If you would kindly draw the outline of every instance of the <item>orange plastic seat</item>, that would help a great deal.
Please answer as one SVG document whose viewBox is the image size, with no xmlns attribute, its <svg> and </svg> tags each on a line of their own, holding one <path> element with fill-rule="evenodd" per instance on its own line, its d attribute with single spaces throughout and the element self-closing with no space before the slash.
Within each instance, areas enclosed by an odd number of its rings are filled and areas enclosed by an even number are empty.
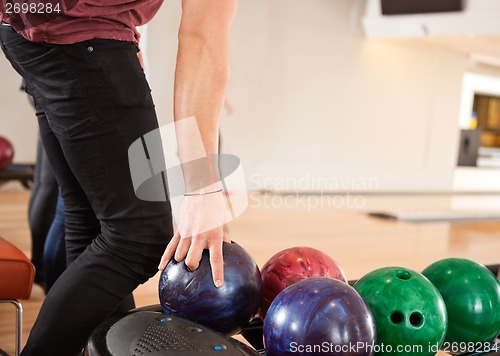
<svg viewBox="0 0 500 356">
<path fill-rule="evenodd" d="M 0 237 L 0 303 L 12 303 L 16 308 L 16 348 L 15 355 L 19 355 L 22 341 L 22 306 L 17 299 L 29 299 L 32 287 L 35 273 L 35 268 L 23 252 L 13 245 Z"/>
</svg>

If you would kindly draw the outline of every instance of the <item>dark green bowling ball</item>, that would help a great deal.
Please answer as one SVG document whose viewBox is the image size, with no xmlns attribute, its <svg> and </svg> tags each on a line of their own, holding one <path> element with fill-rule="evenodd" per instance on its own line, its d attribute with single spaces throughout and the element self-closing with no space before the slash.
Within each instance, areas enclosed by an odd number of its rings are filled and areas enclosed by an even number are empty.
<svg viewBox="0 0 500 356">
<path fill-rule="evenodd" d="M 376 324 L 377 338 L 376 355 L 434 355 L 443 343 L 447 328 L 447 315 L 443 299 L 436 288 L 422 274 L 409 269 L 398 267 L 387 267 L 370 272 L 355 283 L 354 287 L 369 306 L 373 314 Z"/>
<path fill-rule="evenodd" d="M 443 297 L 448 311 L 449 326 L 446 338 L 446 343 L 487 343 L 493 340 L 500 332 L 500 283 L 493 273 L 484 266 L 470 260 L 457 258 L 450 258 L 434 262 L 422 272 L 437 288 Z"/>
</svg>

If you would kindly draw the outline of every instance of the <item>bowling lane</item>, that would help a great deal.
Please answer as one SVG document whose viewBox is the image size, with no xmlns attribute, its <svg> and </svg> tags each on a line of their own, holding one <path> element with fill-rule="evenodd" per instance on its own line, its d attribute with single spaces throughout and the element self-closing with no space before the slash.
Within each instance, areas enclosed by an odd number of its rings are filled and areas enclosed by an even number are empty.
<svg viewBox="0 0 500 356">
<path fill-rule="evenodd" d="M 397 195 L 363 196 L 364 204 L 360 207 L 331 207 L 325 204 L 314 207 L 317 201 L 311 198 L 308 207 L 307 197 L 294 197 L 288 198 L 250 193 L 249 207 L 242 216 L 231 223 L 231 236 L 251 254 L 260 267 L 276 252 L 292 246 L 307 246 L 316 248 L 332 256 L 343 268 L 349 280 L 357 279 L 372 270 L 387 266 L 402 266 L 420 271 L 433 262 L 448 257 L 459 257 L 468 258 L 483 264 L 495 264 L 500 262 L 497 252 L 500 248 L 500 239 L 497 234 L 500 229 L 500 222 L 449 223 L 443 222 L 418 224 L 371 218 L 365 213 L 371 210 L 392 208 L 396 206 L 401 209 L 442 209 L 449 208 L 454 196 L 417 195 L 401 196 Z M 158 298 L 155 294 L 158 281 L 158 274 L 153 279 L 136 290 L 136 295 L 146 303 L 158 303 Z"/>
</svg>

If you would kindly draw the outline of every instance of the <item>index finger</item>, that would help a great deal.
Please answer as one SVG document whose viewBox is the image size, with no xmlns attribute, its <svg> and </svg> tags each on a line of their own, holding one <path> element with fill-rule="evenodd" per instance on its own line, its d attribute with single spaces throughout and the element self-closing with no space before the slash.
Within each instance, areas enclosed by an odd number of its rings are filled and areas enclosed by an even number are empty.
<svg viewBox="0 0 500 356">
<path fill-rule="evenodd" d="M 174 234 L 174 235 L 170 242 L 168 244 L 161 258 L 158 268 L 159 270 L 163 270 L 166 266 L 169 261 L 173 256 L 176 250 L 178 243 L 179 245 L 180 235 L 178 231 Z"/>
<path fill-rule="evenodd" d="M 212 267 L 212 273 L 214 284 L 218 289 L 223 285 L 224 281 L 223 257 L 222 247 L 222 243 L 217 243 L 210 245 L 209 250 L 211 269 Z"/>
</svg>

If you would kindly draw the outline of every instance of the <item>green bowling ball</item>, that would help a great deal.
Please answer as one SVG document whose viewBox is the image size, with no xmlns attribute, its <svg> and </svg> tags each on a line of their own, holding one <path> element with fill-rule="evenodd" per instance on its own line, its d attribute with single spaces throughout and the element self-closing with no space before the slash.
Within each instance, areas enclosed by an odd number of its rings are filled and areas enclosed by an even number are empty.
<svg viewBox="0 0 500 356">
<path fill-rule="evenodd" d="M 409 269 L 398 267 L 387 267 L 370 272 L 353 285 L 368 305 L 372 312 L 376 323 L 377 343 L 374 350 L 377 355 L 434 355 L 440 348 L 445 338 L 447 327 L 447 315 L 444 302 L 439 292 L 428 279 L 418 272 Z"/>
<path fill-rule="evenodd" d="M 446 343 L 456 344 L 463 343 L 467 344 L 472 343 L 490 343 L 500 332 L 500 282 L 492 272 L 482 265 L 470 260 L 458 258 L 449 258 L 435 262 L 426 268 L 423 273 L 439 290 L 444 300 L 448 311 L 449 325 L 446 337 Z"/>
</svg>

